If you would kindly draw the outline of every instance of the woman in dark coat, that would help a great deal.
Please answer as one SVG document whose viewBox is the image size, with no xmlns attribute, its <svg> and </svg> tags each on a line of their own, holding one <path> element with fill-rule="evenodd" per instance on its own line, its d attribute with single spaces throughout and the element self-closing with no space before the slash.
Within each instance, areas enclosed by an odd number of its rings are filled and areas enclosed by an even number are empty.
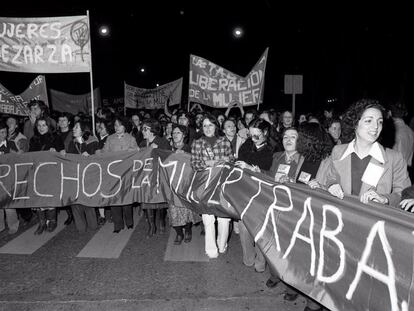
<svg viewBox="0 0 414 311">
<path fill-rule="evenodd" d="M 75 123 L 72 131 L 73 133 L 73 138 L 70 142 L 68 148 L 68 153 L 77 154 L 84 156 L 94 155 L 98 147 L 98 142 L 97 138 L 91 135 L 89 127 L 85 121 L 79 121 Z M 97 229 L 97 220 L 96 213 L 94 208 L 85 206 L 80 204 L 75 204 L 71 206 L 71 207 L 76 227 L 79 232 L 86 232 L 88 227 L 92 231 Z"/>
<path fill-rule="evenodd" d="M 152 237 L 156 232 L 158 226 L 161 233 L 165 232 L 166 220 L 166 215 L 168 207 L 166 203 L 142 203 L 142 208 L 145 214 L 148 224 L 148 228 L 147 237 Z M 170 144 L 165 138 L 161 137 L 161 133 L 162 129 L 160 124 L 158 120 L 152 119 L 144 120 L 142 128 L 144 140 L 141 142 L 140 147 L 143 148 L 157 148 L 166 150 L 170 150 L 171 148 Z M 160 223 L 156 225 L 156 219 Z M 159 217 L 156 217 L 157 213 Z"/>
<path fill-rule="evenodd" d="M 49 118 L 41 117 L 35 121 L 35 132 L 34 136 L 30 139 L 29 148 L 29 152 L 40 151 L 64 152 L 64 144 L 59 136 L 52 132 L 51 128 L 52 129 Z M 57 226 L 57 213 L 56 208 L 41 208 L 37 210 L 39 222 L 39 226 L 34 233 L 38 235 L 42 234 L 46 229 L 49 232 L 53 232 Z"/>
</svg>

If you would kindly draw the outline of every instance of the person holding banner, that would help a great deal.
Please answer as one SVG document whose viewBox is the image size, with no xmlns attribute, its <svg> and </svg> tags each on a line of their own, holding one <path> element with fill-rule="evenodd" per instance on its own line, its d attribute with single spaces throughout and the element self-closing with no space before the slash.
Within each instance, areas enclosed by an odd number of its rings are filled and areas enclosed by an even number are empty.
<svg viewBox="0 0 414 311">
<path fill-rule="evenodd" d="M 171 225 L 177 233 L 174 243 L 176 245 L 180 245 L 183 240 L 187 243 L 191 242 L 192 238 L 192 225 L 201 221 L 200 216 L 197 214 L 192 212 L 192 210 L 187 208 L 181 207 L 177 207 L 173 204 L 169 203 L 169 213 Z M 172 150 L 177 153 L 190 153 L 191 149 L 189 145 L 184 142 L 185 139 L 188 134 L 188 128 L 182 125 L 174 124 L 172 128 L 172 137 L 173 141 Z"/>
<path fill-rule="evenodd" d="M 210 114 L 206 114 L 202 122 L 203 130 L 203 136 L 192 143 L 191 152 L 191 162 L 192 166 L 195 171 L 201 171 L 207 168 L 216 166 L 226 161 L 233 161 L 234 158 L 231 144 L 226 137 L 219 137 L 219 125 L 215 116 Z M 217 217 L 218 227 L 217 245 L 216 243 L 215 222 L 216 216 L 203 213 L 202 218 L 205 230 L 205 252 L 209 258 L 218 258 L 218 252 L 225 253 L 227 249 L 227 243 L 229 232 L 229 226 L 230 218 Z"/>
<path fill-rule="evenodd" d="M 29 152 L 36 151 L 44 151 L 59 152 L 64 151 L 64 145 L 60 137 L 53 132 L 51 123 L 49 118 L 45 116 L 41 116 L 35 120 L 35 132 L 34 136 L 30 139 L 29 148 Z M 39 208 L 37 212 L 39 223 L 38 227 L 34 233 L 36 235 L 40 235 L 46 230 L 49 232 L 53 232 L 57 226 L 57 213 L 56 208 Z"/>
<path fill-rule="evenodd" d="M 144 139 L 143 136 L 141 125 L 141 118 L 139 114 L 138 113 L 134 113 L 131 117 L 132 129 L 130 134 L 135 137 L 138 147 Z"/>
<path fill-rule="evenodd" d="M 90 129 L 87 123 L 83 121 L 79 121 L 75 123 L 72 131 L 73 133 L 73 138 L 68 147 L 67 152 L 73 154 L 78 154 L 84 156 L 94 155 L 98 147 L 98 142 L 97 138 L 91 135 Z M 78 232 L 82 233 L 86 232 L 88 227 L 92 231 L 96 230 L 98 225 L 97 220 L 96 213 L 94 208 L 85 206 L 80 204 L 75 204 L 71 206 L 71 210 L 75 221 L 75 225 L 78 231 Z"/>
<path fill-rule="evenodd" d="M 26 120 L 23 131 L 24 135 L 29 140 L 34 136 L 36 128 L 35 124 L 37 119 L 41 117 L 47 119 L 47 121 L 50 126 L 50 131 L 56 131 L 56 121 L 48 116 L 48 109 L 45 103 L 41 100 L 31 100 L 28 105 L 30 111 L 29 120 Z"/>
<path fill-rule="evenodd" d="M 267 171 L 271 168 L 273 153 L 273 148 L 268 143 L 268 136 L 270 132 L 270 124 L 264 120 L 259 118 L 250 122 L 249 127 L 250 138 L 242 144 L 238 153 L 238 160 L 235 164 L 239 167 L 244 169 L 248 169 L 252 171 Z M 247 266 L 254 266 L 256 272 L 260 273 L 265 271 L 266 266 L 266 262 L 263 254 L 259 248 L 255 243 L 253 238 L 248 231 L 242 220 L 239 224 L 240 239 L 243 252 L 243 263 Z"/>
<path fill-rule="evenodd" d="M 27 137 L 26 137 L 19 131 L 18 124 L 18 119 L 14 116 L 10 116 L 7 118 L 8 134 L 8 140 L 14 142 L 19 152 L 27 152 L 29 148 L 29 143 Z"/>
<path fill-rule="evenodd" d="M 162 135 L 162 129 L 160 124 L 158 120 L 149 118 L 151 119 L 144 119 L 142 128 L 144 140 L 141 142 L 140 147 L 145 148 L 157 148 L 165 150 L 171 150 L 171 147 L 169 143 Z M 166 203 L 142 203 L 142 208 L 145 214 L 148 223 L 148 227 L 147 238 L 152 237 L 157 231 L 157 227 L 160 228 L 160 233 L 164 233 L 166 225 L 165 226 L 166 219 L 167 207 Z"/>
<path fill-rule="evenodd" d="M 138 149 L 135 138 L 128 133 L 130 122 L 122 117 L 118 116 L 119 117 L 115 117 L 114 127 L 116 132 L 108 137 L 104 146 L 101 153 L 114 152 L 129 151 L 133 151 Z M 132 205 L 124 205 L 122 206 L 111 206 L 111 216 L 114 223 L 114 228 L 113 233 L 118 233 L 125 228 L 125 224 L 129 230 L 133 228 L 133 216 Z"/>
<path fill-rule="evenodd" d="M 282 142 L 284 151 L 274 153 L 271 167 L 269 173 L 275 181 L 283 183 L 288 181 L 295 182 L 298 175 L 299 170 L 302 165 L 304 161 L 304 157 L 300 155 L 297 149 L 297 143 L 299 136 L 298 130 L 295 128 L 286 128 L 282 134 Z"/>
<path fill-rule="evenodd" d="M 72 131 L 70 131 L 70 127 L 71 123 L 70 118 L 70 114 L 66 112 L 61 112 L 58 117 L 58 128 L 57 135 L 59 135 L 64 144 L 66 153 L 67 152 L 69 152 L 69 146 L 73 139 Z M 71 207 L 65 207 L 66 212 L 68 217 L 67 218 L 64 223 L 65 225 L 69 225 L 71 224 L 73 220 L 73 216 Z"/>
<path fill-rule="evenodd" d="M 346 195 L 354 195 L 359 197 L 361 202 L 367 204 L 372 201 L 397 207 L 401 200 L 401 192 L 411 185 L 407 170 L 407 165 L 401 153 L 384 147 L 377 142 L 383 128 L 384 116 L 384 109 L 376 100 L 364 99 L 356 102 L 345 112 L 343 119 L 343 132 L 349 143 L 335 146 L 332 152 L 331 159 L 326 171 L 326 187 L 331 194 L 341 199 Z"/>
<path fill-rule="evenodd" d="M 5 224 L 7 220 L 8 232 L 9 234 L 13 234 L 17 232 L 19 227 L 19 220 L 17 214 L 16 209 L 0 209 L 0 232 L 6 228 Z M 12 152 L 18 152 L 18 149 L 13 141 L 9 141 L 7 138 L 8 127 L 4 122 L 0 121 L 0 161 L 3 154 L 6 154 Z"/>
</svg>

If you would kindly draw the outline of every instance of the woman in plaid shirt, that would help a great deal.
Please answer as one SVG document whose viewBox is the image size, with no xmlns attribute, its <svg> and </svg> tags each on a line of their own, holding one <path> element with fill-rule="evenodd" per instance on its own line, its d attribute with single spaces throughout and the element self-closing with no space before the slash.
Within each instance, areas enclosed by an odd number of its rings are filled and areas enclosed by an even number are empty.
<svg viewBox="0 0 414 311">
<path fill-rule="evenodd" d="M 209 167 L 213 167 L 226 161 L 233 161 L 234 159 L 233 153 L 230 141 L 225 137 L 219 137 L 219 125 L 216 118 L 213 115 L 207 114 L 202 121 L 203 136 L 192 143 L 191 153 L 192 155 L 191 160 L 192 166 L 195 171 L 201 171 Z M 218 252 L 225 253 L 227 249 L 227 242 L 229 231 L 229 226 L 230 218 L 225 218 L 217 217 L 218 225 L 218 234 L 217 243 L 216 245 L 215 222 L 216 216 L 203 213 L 202 218 L 205 229 L 205 250 L 207 255 L 211 258 L 218 258 Z"/>
</svg>

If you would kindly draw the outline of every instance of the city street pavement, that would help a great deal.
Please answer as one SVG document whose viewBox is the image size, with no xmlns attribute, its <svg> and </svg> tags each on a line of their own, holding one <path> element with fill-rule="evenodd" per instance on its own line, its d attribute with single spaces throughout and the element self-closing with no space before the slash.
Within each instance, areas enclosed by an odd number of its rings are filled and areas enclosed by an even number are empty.
<svg viewBox="0 0 414 311">
<path fill-rule="evenodd" d="M 0 310 L 188 310 L 303 310 L 305 301 L 303 297 L 299 297 L 295 302 L 287 302 L 282 299 L 285 285 L 281 284 L 270 290 L 264 285 L 269 275 L 268 269 L 263 273 L 256 273 L 253 267 L 247 267 L 242 264 L 242 253 L 238 236 L 233 233 L 230 239 L 227 253 L 221 255 L 216 259 L 208 259 L 201 251 L 204 245 L 196 245 L 196 241 L 203 241 L 199 227 L 194 228 L 194 239 L 190 244 L 177 246 L 170 245 L 176 234 L 168 232 L 146 239 L 146 220 L 142 218 L 133 230 L 121 231 L 122 237 L 112 233 L 113 224 L 107 224 L 96 231 L 81 234 L 77 232 L 74 224 L 64 227 L 56 234 L 44 239 L 44 244 L 30 254 L 10 254 L 25 240 L 24 247 L 29 248 L 41 237 L 35 236 L 30 231 L 36 228 L 37 224 L 21 229 L 14 235 L 8 235 L 6 230 L 0 233 Z M 119 243 L 121 247 L 118 258 L 111 243 Z M 67 216 L 62 212 L 60 221 Z M 101 258 L 109 254 L 113 258 Z"/>
</svg>

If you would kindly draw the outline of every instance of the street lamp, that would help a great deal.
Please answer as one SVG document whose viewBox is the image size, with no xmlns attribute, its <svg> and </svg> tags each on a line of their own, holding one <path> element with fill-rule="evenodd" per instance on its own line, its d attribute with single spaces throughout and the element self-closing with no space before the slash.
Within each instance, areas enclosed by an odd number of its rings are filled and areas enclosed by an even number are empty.
<svg viewBox="0 0 414 311">
<path fill-rule="evenodd" d="M 140 68 L 140 72 L 143 73 L 145 72 L 145 68 L 141 67 L 143 68 Z"/>
<path fill-rule="evenodd" d="M 241 27 L 237 27 L 233 29 L 233 36 L 236 38 L 241 38 L 243 35 L 243 29 Z"/>
<path fill-rule="evenodd" d="M 110 32 L 109 27 L 105 25 L 103 25 L 99 28 L 99 32 L 100 36 L 105 37 L 109 36 Z"/>
</svg>

